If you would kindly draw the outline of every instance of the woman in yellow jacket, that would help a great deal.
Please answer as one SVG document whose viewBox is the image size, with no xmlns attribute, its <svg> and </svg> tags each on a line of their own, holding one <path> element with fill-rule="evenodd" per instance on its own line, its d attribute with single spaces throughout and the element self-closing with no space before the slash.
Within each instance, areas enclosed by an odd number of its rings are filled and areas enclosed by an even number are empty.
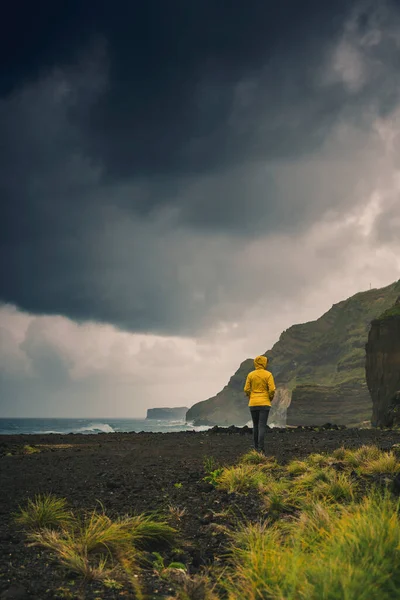
<svg viewBox="0 0 400 600">
<path fill-rule="evenodd" d="M 265 437 L 267 422 L 272 401 L 274 397 L 276 388 L 273 376 L 266 368 L 268 360 L 265 356 L 257 356 L 254 361 L 255 370 L 248 374 L 244 390 L 249 399 L 249 405 L 253 423 L 253 430 L 254 448 L 258 451 L 265 453 Z"/>
</svg>

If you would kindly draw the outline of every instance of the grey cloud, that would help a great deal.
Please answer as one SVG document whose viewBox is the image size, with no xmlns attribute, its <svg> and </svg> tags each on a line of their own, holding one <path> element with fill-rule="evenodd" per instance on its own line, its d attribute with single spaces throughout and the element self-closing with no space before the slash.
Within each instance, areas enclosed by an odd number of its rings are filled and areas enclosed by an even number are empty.
<svg viewBox="0 0 400 600">
<path fill-rule="evenodd" d="M 394 36 L 397 12 L 381 12 L 371 20 L 355 15 L 347 29 L 343 27 L 348 8 L 342 4 L 334 26 L 329 24 L 333 9 L 317 11 L 314 22 L 288 25 L 287 46 L 274 31 L 269 41 L 258 21 L 256 37 L 250 35 L 250 21 L 246 23 L 246 38 L 235 48 L 235 35 L 227 41 L 231 54 L 213 46 L 190 51 L 184 70 L 157 71 L 155 55 L 146 54 L 143 65 L 131 53 L 118 63 L 120 47 L 109 31 L 104 45 L 88 54 L 81 66 L 63 66 L 30 84 L 17 87 L 0 101 L 0 126 L 7 149 L 0 157 L 0 178 L 5 209 L 1 224 L 0 297 L 34 313 L 64 314 L 80 321 L 89 319 L 113 323 L 122 329 L 190 334 L 225 319 L 234 319 L 269 288 L 264 281 L 279 272 L 280 255 L 265 270 L 259 266 L 257 256 L 244 260 L 248 246 L 265 236 L 292 234 L 294 241 L 329 212 L 335 214 L 364 202 L 379 180 L 380 141 L 370 129 L 377 116 L 384 115 L 397 101 L 398 79 Z M 335 60 L 335 50 L 342 43 L 358 56 L 356 66 Z M 288 289 L 298 274 L 287 272 L 287 282 L 276 283 L 274 293 Z M 163 31 L 163 51 L 171 38 Z M 130 56 L 134 75 L 128 77 Z M 318 22 L 322 27 L 307 35 Z"/>
</svg>

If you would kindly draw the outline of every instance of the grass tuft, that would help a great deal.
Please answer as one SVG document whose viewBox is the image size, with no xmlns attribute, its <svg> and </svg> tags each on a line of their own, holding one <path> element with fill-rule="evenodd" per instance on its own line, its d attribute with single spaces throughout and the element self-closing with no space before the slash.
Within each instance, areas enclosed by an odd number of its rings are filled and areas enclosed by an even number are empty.
<svg viewBox="0 0 400 600">
<path fill-rule="evenodd" d="M 305 462 L 311 467 L 317 468 L 321 468 L 328 467 L 332 465 L 334 461 L 332 457 L 326 454 L 320 454 L 316 453 L 318 454 L 312 454 L 308 456 Z"/>
<path fill-rule="evenodd" d="M 71 571 L 80 575 L 85 581 L 93 580 L 110 581 L 118 581 L 118 577 L 130 582 L 134 589 L 137 598 L 143 597 L 137 574 L 139 560 L 142 556 L 142 551 L 174 544 L 177 538 L 177 531 L 166 522 L 147 515 L 128 516 L 113 520 L 103 512 L 94 511 L 80 519 L 72 517 L 71 513 L 66 511 L 65 500 L 49 497 L 40 498 L 28 503 L 28 509 L 19 515 L 19 523 L 25 525 L 30 531 L 28 538 L 32 545 L 38 545 L 54 553 L 59 562 Z M 52 506 L 49 519 L 49 511 L 40 511 L 38 519 L 38 508 L 48 507 Z"/>
<path fill-rule="evenodd" d="M 333 473 L 331 478 L 327 481 L 319 482 L 311 493 L 313 498 L 323 499 L 328 502 L 337 503 L 346 503 L 354 501 L 357 491 L 357 487 L 356 483 L 352 481 L 346 473 Z"/>
<path fill-rule="evenodd" d="M 268 475 L 257 467 L 257 465 L 242 464 L 237 466 L 224 468 L 218 479 L 218 487 L 227 491 L 230 493 L 245 493 L 252 489 L 257 489 L 266 484 L 268 480 Z"/>
<path fill-rule="evenodd" d="M 357 468 L 368 462 L 379 459 L 382 454 L 381 450 L 375 446 L 368 446 L 364 445 L 357 449 L 353 450 L 342 448 L 335 450 L 333 454 L 334 458 L 341 461 L 347 467 L 356 469 Z"/>
<path fill-rule="evenodd" d="M 301 499 L 298 494 L 296 494 L 290 481 L 284 480 L 270 480 L 261 490 L 265 507 L 270 517 L 274 518 L 278 516 L 282 513 L 291 513 L 300 508 L 301 503 Z"/>
<path fill-rule="evenodd" d="M 36 447 L 29 445 L 24 445 L 22 449 L 22 454 L 27 455 L 35 454 L 40 453 L 40 449 Z"/>
<path fill-rule="evenodd" d="M 20 508 L 19 512 L 14 517 L 16 523 L 26 529 L 31 530 L 43 528 L 61 528 L 71 523 L 73 519 L 72 512 L 68 507 L 66 499 L 56 497 L 50 494 L 46 495 L 37 495 L 33 500 L 29 499 L 24 508 Z"/>
<path fill-rule="evenodd" d="M 233 567 L 225 581 L 227 597 L 231 600 L 242 598 L 249 600 L 269 599 L 290 600 L 301 598 L 312 600 L 335 600 L 341 598 L 348 600 L 389 600 L 400 597 L 400 524 L 398 517 L 399 503 L 385 494 L 374 493 L 359 504 L 355 503 L 346 508 L 337 509 L 316 503 L 311 504 L 292 527 L 290 535 L 281 531 L 278 525 L 251 525 L 237 533 L 232 548 L 232 559 Z"/>
<path fill-rule="evenodd" d="M 277 464 L 275 460 L 268 457 L 264 454 L 255 450 L 251 450 L 241 457 L 240 462 L 241 464 L 256 465 L 262 465 L 272 463 L 275 465 Z"/>
<path fill-rule="evenodd" d="M 400 461 L 393 452 L 382 452 L 379 457 L 373 459 L 367 460 L 360 466 L 360 473 L 368 475 L 381 474 L 397 474 L 400 470 Z"/>
<path fill-rule="evenodd" d="M 30 534 L 29 538 L 33 545 L 38 545 L 51 551 L 55 554 L 60 563 L 74 573 L 82 576 L 84 580 L 101 580 L 106 577 L 110 577 L 111 570 L 107 566 L 108 558 L 103 556 L 97 557 L 97 560 L 90 560 L 88 551 L 84 549 L 79 539 L 75 539 L 72 535 L 65 531 L 61 532 L 48 529 L 41 529 L 41 530 Z"/>
<path fill-rule="evenodd" d="M 298 460 L 293 460 L 295 461 L 291 461 L 286 467 L 286 470 L 289 475 L 296 476 L 301 475 L 306 473 L 309 467 L 308 466 L 307 462 Z"/>
<path fill-rule="evenodd" d="M 292 484 L 297 493 L 301 494 L 310 491 L 314 490 L 316 485 L 324 482 L 326 483 L 330 481 L 334 475 L 335 472 L 331 469 L 325 468 L 310 468 L 307 472 L 293 480 Z"/>
<path fill-rule="evenodd" d="M 128 517 L 119 521 L 124 531 L 128 532 L 133 545 L 138 549 L 143 550 L 150 550 L 154 547 L 158 548 L 162 547 L 171 546 L 177 541 L 177 530 L 165 521 L 157 520 L 154 516 L 148 515 L 136 515 L 138 516 Z"/>
</svg>

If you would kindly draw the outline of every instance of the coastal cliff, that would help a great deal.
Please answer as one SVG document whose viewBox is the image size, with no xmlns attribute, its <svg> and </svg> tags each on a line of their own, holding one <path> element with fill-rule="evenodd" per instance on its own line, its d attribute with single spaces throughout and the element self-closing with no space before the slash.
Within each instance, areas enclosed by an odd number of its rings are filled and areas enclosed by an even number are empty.
<svg viewBox="0 0 400 600">
<path fill-rule="evenodd" d="M 394 425 L 400 425 L 400 413 L 399 409 L 400 401 L 400 296 L 394 307 L 388 310 L 372 322 L 366 346 L 366 379 L 371 396 L 373 409 L 372 414 L 372 425 L 390 427 Z"/>
<path fill-rule="evenodd" d="M 322 424 L 328 422 L 346 425 L 355 425 L 371 419 L 372 404 L 366 381 L 365 370 L 365 346 L 371 321 L 393 306 L 400 293 L 400 280 L 387 287 L 361 292 L 335 305 L 316 321 L 293 326 L 282 333 L 278 342 L 266 354 L 269 359 L 268 369 L 273 373 L 278 387 L 289 391 L 291 400 L 287 413 L 287 424 L 292 425 Z M 214 397 L 194 405 L 187 413 L 186 419 L 199 424 L 242 425 L 249 421 L 249 414 L 243 388 L 246 376 L 253 368 L 253 361 L 249 358 L 243 362 L 224 388 Z M 282 402 L 288 404 L 286 394 L 278 394 L 271 411 L 269 422 L 278 425 L 285 424 L 285 407 Z"/>
<path fill-rule="evenodd" d="M 176 407 L 172 408 L 166 407 L 160 408 L 152 408 L 147 410 L 147 419 L 168 420 L 184 420 L 188 409 L 187 407 Z"/>
</svg>

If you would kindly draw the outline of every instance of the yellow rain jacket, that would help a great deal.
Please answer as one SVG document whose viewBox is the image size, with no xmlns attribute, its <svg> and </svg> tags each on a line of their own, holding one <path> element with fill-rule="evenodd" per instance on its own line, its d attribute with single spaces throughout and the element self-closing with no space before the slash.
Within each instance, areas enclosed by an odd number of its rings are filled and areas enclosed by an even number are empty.
<svg viewBox="0 0 400 600">
<path fill-rule="evenodd" d="M 266 370 L 268 359 L 264 356 L 257 356 L 254 361 L 255 370 L 248 374 L 244 390 L 249 398 L 249 406 L 270 406 L 276 390 L 273 374 Z"/>
</svg>

